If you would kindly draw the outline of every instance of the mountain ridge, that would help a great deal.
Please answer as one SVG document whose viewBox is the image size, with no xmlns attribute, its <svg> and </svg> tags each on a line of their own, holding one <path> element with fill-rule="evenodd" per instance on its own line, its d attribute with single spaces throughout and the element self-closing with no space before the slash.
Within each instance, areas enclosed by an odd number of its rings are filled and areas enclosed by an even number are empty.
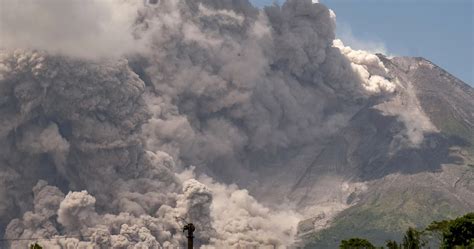
<svg viewBox="0 0 474 249">
<path fill-rule="evenodd" d="M 383 244 L 386 239 L 398 239 L 408 226 L 419 227 L 425 226 L 432 221 L 455 217 L 470 211 L 474 208 L 474 185 L 472 181 L 474 174 L 472 146 L 472 137 L 466 136 L 473 132 L 472 125 L 474 102 L 474 92 L 472 88 L 429 61 L 420 57 L 397 57 L 390 59 L 378 53 L 379 58 L 389 70 L 391 75 L 401 80 L 400 84 L 407 86 L 412 85 L 420 102 L 420 107 L 434 123 L 438 131 L 433 133 L 429 139 L 435 148 L 439 148 L 444 142 L 445 159 L 452 157 L 449 161 L 443 161 L 436 150 L 427 153 L 424 157 L 434 157 L 435 164 L 426 171 L 407 173 L 392 173 L 371 183 L 367 191 L 359 195 L 360 200 L 353 206 L 341 212 L 328 224 L 328 228 L 319 232 L 311 233 L 311 219 L 306 221 L 306 225 L 300 222 L 302 239 L 306 244 L 305 248 L 336 248 L 340 240 L 358 236 L 368 238 L 379 244 Z M 440 99 L 448 99 L 440 104 L 455 103 L 447 107 L 448 111 L 440 108 L 433 109 L 434 102 Z M 446 120 L 466 128 L 454 130 L 443 125 L 442 120 Z M 420 160 L 416 165 L 423 164 Z M 455 91 L 460 88 L 463 92 Z M 453 92 L 459 94 L 453 96 Z M 440 81 L 439 75 L 443 76 Z M 416 153 L 409 157 L 414 157 Z"/>
</svg>

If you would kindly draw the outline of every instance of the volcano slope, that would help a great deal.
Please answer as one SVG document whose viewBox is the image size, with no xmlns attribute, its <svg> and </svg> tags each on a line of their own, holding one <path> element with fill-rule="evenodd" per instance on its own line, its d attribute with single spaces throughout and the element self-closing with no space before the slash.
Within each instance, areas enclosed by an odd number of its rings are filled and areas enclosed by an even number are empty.
<svg viewBox="0 0 474 249">
<path fill-rule="evenodd" d="M 435 126 L 437 130 L 424 136 L 423 141 L 418 147 L 401 149 L 394 153 L 390 153 L 390 144 L 396 136 L 399 119 L 383 117 L 377 112 L 367 109 L 357 115 L 335 140 L 337 144 L 331 146 L 338 147 L 342 142 L 346 147 L 342 155 L 335 156 L 330 162 L 338 161 L 341 156 L 345 159 L 345 164 L 339 171 L 355 178 L 368 180 L 368 190 L 359 196 L 353 194 L 347 199 L 348 203 L 358 199 L 358 203 L 340 213 L 330 222 L 330 228 L 314 233 L 314 226 L 319 218 L 313 218 L 300 223 L 300 236 L 306 244 L 305 248 L 336 248 L 342 239 L 353 237 L 364 237 L 382 246 L 387 239 L 400 239 L 404 231 L 409 227 L 424 227 L 432 221 L 455 217 L 473 210 L 474 206 L 474 158 L 473 153 L 474 135 L 474 89 L 424 58 L 396 57 L 391 59 L 379 54 L 378 56 L 391 73 L 391 77 L 399 79 L 400 84 L 416 98 L 419 106 Z M 395 103 L 406 112 L 410 113 L 411 105 L 401 98 Z M 413 123 L 421 117 L 412 115 Z M 326 164 L 316 162 L 312 167 Z M 306 174 L 303 181 L 311 181 Z"/>
</svg>

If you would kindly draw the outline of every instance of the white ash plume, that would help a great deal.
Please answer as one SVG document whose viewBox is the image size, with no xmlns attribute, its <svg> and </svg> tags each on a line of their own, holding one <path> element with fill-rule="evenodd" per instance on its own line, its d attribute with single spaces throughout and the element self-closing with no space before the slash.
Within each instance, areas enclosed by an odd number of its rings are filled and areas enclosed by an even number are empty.
<svg viewBox="0 0 474 249">
<path fill-rule="evenodd" d="M 202 248 L 278 248 L 286 248 L 292 244 L 294 239 L 298 222 L 301 220 L 302 216 L 296 212 L 288 210 L 273 210 L 261 204 L 249 194 L 247 190 L 238 188 L 235 184 L 231 185 L 227 185 L 215 182 L 213 179 L 203 175 L 197 177 L 202 184 L 191 178 L 197 178 L 192 170 L 187 170 L 180 174 L 180 179 L 192 179 L 185 181 L 192 186 L 196 186 L 204 187 L 203 182 L 212 193 L 213 200 L 211 205 L 206 207 L 204 210 L 209 210 L 212 225 L 215 230 L 215 235 L 211 237 L 211 243 Z M 204 201 L 209 197 L 203 197 Z M 200 217 L 206 217 L 204 214 Z"/>
<path fill-rule="evenodd" d="M 351 65 L 353 69 L 362 79 L 363 86 L 366 91 L 375 93 L 382 92 L 394 92 L 396 88 L 395 84 L 387 79 L 388 75 L 388 71 L 378 57 L 374 54 L 361 50 L 353 50 L 349 47 L 345 46 L 344 45 L 341 40 L 337 39 L 333 41 L 333 46 L 337 48 L 351 61 Z"/>
</svg>

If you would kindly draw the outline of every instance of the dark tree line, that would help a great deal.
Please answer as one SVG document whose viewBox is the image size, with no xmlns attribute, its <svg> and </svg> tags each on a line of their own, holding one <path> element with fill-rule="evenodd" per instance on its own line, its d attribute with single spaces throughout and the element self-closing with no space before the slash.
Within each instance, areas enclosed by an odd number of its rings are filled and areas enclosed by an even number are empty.
<svg viewBox="0 0 474 249">
<path fill-rule="evenodd" d="M 42 247 L 37 243 L 30 245 L 30 249 L 43 249 L 43 247 Z"/>
<path fill-rule="evenodd" d="M 441 249 L 474 249 L 474 213 L 470 213 L 452 220 L 435 221 L 421 231 L 414 228 L 409 228 L 405 233 L 401 242 L 390 240 L 386 241 L 386 248 L 391 249 L 414 249 L 429 248 L 431 243 L 437 243 Z M 342 240 L 339 249 L 374 249 L 383 248 L 385 247 L 376 247 L 368 240 L 360 238 L 352 238 L 348 240 Z"/>
</svg>

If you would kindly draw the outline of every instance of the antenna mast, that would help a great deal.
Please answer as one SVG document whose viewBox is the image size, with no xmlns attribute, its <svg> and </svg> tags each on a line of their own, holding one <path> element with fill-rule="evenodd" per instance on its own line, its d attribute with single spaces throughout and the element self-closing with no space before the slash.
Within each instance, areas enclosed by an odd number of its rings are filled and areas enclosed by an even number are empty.
<svg viewBox="0 0 474 249">
<path fill-rule="evenodd" d="M 188 231 L 186 236 L 188 240 L 188 249 L 193 249 L 193 237 L 194 239 L 193 233 L 195 230 L 195 225 L 194 227 L 193 223 L 187 223 L 183 228 L 183 232 Z"/>
<path fill-rule="evenodd" d="M 179 220 L 183 221 L 185 224 L 183 228 L 183 234 L 186 230 L 187 231 L 187 235 L 186 236 L 188 243 L 188 249 L 193 249 L 193 240 L 194 236 L 193 234 L 195 230 L 195 226 L 191 223 L 187 222 L 184 218 L 180 217 L 175 217 L 178 222 L 179 222 Z"/>
</svg>

